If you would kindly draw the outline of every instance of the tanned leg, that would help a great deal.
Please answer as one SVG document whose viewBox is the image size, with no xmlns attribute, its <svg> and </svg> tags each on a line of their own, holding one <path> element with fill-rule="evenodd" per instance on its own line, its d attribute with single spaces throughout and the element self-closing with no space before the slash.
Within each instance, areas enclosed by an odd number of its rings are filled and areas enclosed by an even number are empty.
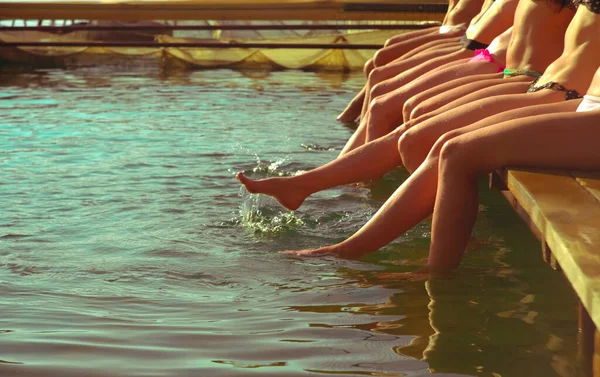
<svg viewBox="0 0 600 377">
<path fill-rule="evenodd" d="M 456 60 L 463 58 L 471 53 L 462 50 L 455 53 L 425 62 L 411 69 L 392 79 L 398 89 L 394 90 L 394 87 L 389 85 L 389 80 L 377 85 L 372 91 L 372 95 L 377 95 L 381 92 L 387 92 L 371 102 L 369 107 L 365 114 L 361 119 L 360 125 L 344 147 L 340 155 L 341 156 L 362 145 L 386 134 L 402 123 L 402 107 L 405 101 L 409 98 L 407 94 L 402 91 L 402 86 L 411 82 L 427 72 L 438 67 Z"/>
<path fill-rule="evenodd" d="M 365 90 L 366 97 L 363 103 L 363 108 L 361 114 L 361 121 L 365 117 L 370 102 L 374 97 L 373 88 L 378 84 L 382 90 L 386 85 L 386 81 L 393 81 L 397 76 L 409 71 L 424 64 L 433 67 L 441 65 L 444 63 L 432 64 L 432 62 L 436 62 L 441 58 L 451 55 L 457 52 L 458 47 L 454 46 L 449 48 L 429 50 L 406 59 L 400 59 L 381 67 L 378 67 L 371 71 L 367 83 Z M 376 95 L 381 95 L 385 91 L 378 91 Z M 387 91 L 394 89 L 390 86 Z"/>
<path fill-rule="evenodd" d="M 463 43 L 460 43 L 460 36 L 454 36 L 456 37 L 438 39 L 422 45 L 408 52 L 401 57 L 406 59 L 426 51 L 433 49 L 437 49 L 444 48 L 452 46 L 457 47 L 462 47 Z"/>
<path fill-rule="evenodd" d="M 435 96 L 460 87 L 467 84 L 478 83 L 479 85 L 476 90 L 482 89 L 491 84 L 488 80 L 502 77 L 502 73 L 496 73 L 498 66 L 492 63 L 483 61 L 469 63 L 457 64 L 428 74 L 422 78 L 413 82 L 418 84 L 410 93 L 411 97 L 405 103 L 403 109 L 403 118 L 407 120 L 415 118 L 425 113 L 423 103 L 427 100 Z M 450 103 L 453 99 L 445 103 Z M 415 111 L 418 106 L 419 110 Z"/>
<path fill-rule="evenodd" d="M 420 165 L 437 139 L 445 133 L 468 125 L 490 116 L 517 108 L 559 101 L 561 97 L 559 93 L 551 91 L 542 91 L 535 93 L 526 93 L 529 84 L 521 82 L 507 82 L 507 83 L 491 87 L 466 96 L 472 96 L 479 99 L 446 111 L 442 111 L 437 115 L 420 123 L 406 131 L 399 140 L 399 149 L 404 166 L 411 171 Z"/>
<path fill-rule="evenodd" d="M 374 57 L 375 66 L 380 67 L 386 65 L 410 52 L 409 57 L 418 52 L 422 51 L 431 46 L 437 46 L 440 42 L 438 41 L 451 41 L 455 43 L 459 41 L 460 37 L 457 37 L 457 33 L 452 33 L 442 34 L 430 33 L 397 43 L 385 47 L 377 51 Z M 416 52 L 411 52 L 416 48 Z"/>
<path fill-rule="evenodd" d="M 440 155 L 439 178 L 439 186 L 436 198 L 429 260 L 428 265 L 435 270 L 446 271 L 457 267 L 468 242 L 478 212 L 477 179 L 480 175 L 508 165 L 513 165 L 529 167 L 567 169 L 600 169 L 600 156 L 597 152 L 597 142 L 600 132 L 598 125 L 600 118 L 600 111 L 579 113 L 547 114 L 500 123 L 483 130 L 476 130 L 454 138 L 444 143 Z"/>
<path fill-rule="evenodd" d="M 281 177 L 253 180 L 246 177 L 241 172 L 236 176 L 245 186 L 249 192 L 269 195 L 275 198 L 285 207 L 292 210 L 297 209 L 309 195 L 319 191 L 346 184 L 377 179 L 401 163 L 400 155 L 397 150 L 398 139 L 409 126 L 403 125 L 386 136 L 369 143 L 347 154 L 311 171 L 290 177 Z M 478 123 L 480 128 L 487 125 L 490 120 L 496 122 L 503 121 L 511 117 L 528 115 L 533 113 L 537 107 L 529 107 L 524 110 L 513 110 L 484 120 Z M 552 107 L 539 106 L 539 113 L 555 111 L 556 108 L 561 109 L 553 103 Z"/>
<path fill-rule="evenodd" d="M 359 93 L 353 98 L 340 115 L 338 115 L 337 120 L 342 123 L 350 123 L 355 121 L 360 115 L 365 98 L 366 88 L 366 83 Z M 368 80 L 368 78 L 371 72 L 375 67 L 374 64 L 373 59 L 369 59 L 365 64 L 363 71 Z"/>
<path fill-rule="evenodd" d="M 405 102 L 409 99 L 413 92 L 413 88 L 409 85 L 413 80 L 417 80 L 431 70 L 442 65 L 458 60 L 472 53 L 463 50 L 453 54 L 448 55 L 426 62 L 376 86 L 371 92 L 371 96 L 376 98 L 371 102 L 368 115 L 365 119 L 365 143 L 374 140 L 390 132 L 399 125 L 403 123 L 403 118 L 402 109 Z M 379 92 L 386 93 L 380 96 Z"/>
<path fill-rule="evenodd" d="M 436 143 L 427 159 L 412 176 L 404 182 L 366 225 L 345 241 L 335 245 L 312 250 L 290 251 L 285 253 L 303 256 L 311 256 L 332 253 L 345 257 L 358 257 L 364 254 L 375 251 L 387 244 L 417 224 L 433 212 L 434 204 L 437 212 L 439 207 L 435 196 L 440 197 L 438 186 L 438 177 L 440 154 L 448 140 L 457 136 L 449 135 Z M 551 104 L 542 106 L 533 106 L 506 112 L 484 120 L 465 128 L 465 134 L 467 129 L 479 129 L 493 126 L 504 120 L 518 118 L 524 116 L 564 111 L 573 111 L 573 105 L 567 108 L 562 105 Z M 429 264 L 438 263 L 438 254 L 430 253 Z M 451 228 L 455 220 L 447 220 L 446 224 Z M 472 156 L 466 152 L 464 156 Z M 600 164 L 600 156 L 596 158 Z M 444 198 L 445 203 L 450 201 Z M 448 212 L 452 215 L 456 212 Z"/>
<path fill-rule="evenodd" d="M 316 192 L 342 185 L 364 181 L 376 180 L 400 164 L 401 160 L 397 150 L 398 139 L 404 130 L 400 127 L 395 131 L 386 136 L 365 145 L 316 169 L 291 177 L 280 177 L 257 180 L 252 180 L 246 177 L 241 172 L 236 176 L 249 192 L 269 195 L 275 198 L 287 209 L 294 210 L 298 208 L 308 196 Z"/>
</svg>

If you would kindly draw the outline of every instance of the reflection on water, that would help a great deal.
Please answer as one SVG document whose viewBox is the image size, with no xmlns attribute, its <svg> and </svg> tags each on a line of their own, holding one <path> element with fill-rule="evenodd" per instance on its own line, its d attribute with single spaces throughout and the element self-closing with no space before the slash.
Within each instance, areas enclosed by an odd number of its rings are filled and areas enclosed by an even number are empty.
<svg viewBox="0 0 600 377">
<path fill-rule="evenodd" d="M 399 169 L 375 184 L 342 187 L 313 195 L 298 212 L 285 212 L 271 199 L 243 193 L 233 176 L 240 169 L 258 176 L 297 174 L 334 158 L 352 131 L 336 123 L 334 118 L 364 81 L 358 74 L 347 77 L 294 71 L 256 75 L 231 71 L 165 72 L 143 69 L 121 71 L 117 69 L 37 70 L 6 68 L 0 71 L 0 136 L 0 195 L 5 209 L 0 215 L 0 375 L 12 376 L 283 376 L 326 375 L 371 376 L 577 376 L 575 300 L 562 278 L 542 263 L 536 242 L 496 192 L 483 191 L 483 206 L 474 239 L 460 270 L 452 278 L 427 280 L 405 274 L 421 267 L 427 254 L 430 228 L 426 222 L 381 251 L 358 261 L 292 258 L 278 254 L 278 250 L 329 244 L 348 236 L 367 220 L 407 174 Z"/>
</svg>

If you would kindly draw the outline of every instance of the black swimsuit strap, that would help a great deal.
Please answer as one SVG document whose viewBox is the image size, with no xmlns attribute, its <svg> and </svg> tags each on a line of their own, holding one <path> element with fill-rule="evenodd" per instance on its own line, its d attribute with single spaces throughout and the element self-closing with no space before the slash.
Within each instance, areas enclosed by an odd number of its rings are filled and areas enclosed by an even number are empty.
<svg viewBox="0 0 600 377">
<path fill-rule="evenodd" d="M 574 90 L 570 90 L 566 88 L 560 84 L 556 82 L 551 81 L 539 86 L 536 85 L 539 79 L 538 78 L 531 84 L 527 92 L 536 92 L 544 89 L 548 89 L 552 90 L 565 92 L 566 96 L 565 100 L 570 100 L 583 98 L 578 91 Z"/>
<path fill-rule="evenodd" d="M 465 44 L 465 48 L 466 48 L 473 51 L 481 49 L 486 49 L 489 45 L 479 42 L 475 40 L 468 40 L 468 38 Z"/>
</svg>

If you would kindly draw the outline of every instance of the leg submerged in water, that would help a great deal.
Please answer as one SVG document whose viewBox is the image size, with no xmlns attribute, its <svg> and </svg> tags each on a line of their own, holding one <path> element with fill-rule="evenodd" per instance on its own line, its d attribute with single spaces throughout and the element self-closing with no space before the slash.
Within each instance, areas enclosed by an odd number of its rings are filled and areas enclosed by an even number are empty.
<svg viewBox="0 0 600 377">
<path fill-rule="evenodd" d="M 354 258 L 375 251 L 389 243 L 417 224 L 432 213 L 435 205 L 437 214 L 441 196 L 438 187 L 439 173 L 444 170 L 440 168 L 440 154 L 445 158 L 448 152 L 447 144 L 450 140 L 486 127 L 494 128 L 496 124 L 522 117 L 568 111 L 573 111 L 573 104 L 562 103 L 526 107 L 498 114 L 484 119 L 472 125 L 447 133 L 438 140 L 432 148 L 427 158 L 407 181 L 402 184 L 367 224 L 349 238 L 341 243 L 312 250 L 286 251 L 282 253 L 300 256 L 317 256 L 327 254 L 335 254 L 343 257 Z M 463 250 L 468 236 L 461 238 L 456 247 L 447 245 L 454 236 L 451 228 L 455 221 L 451 219 L 455 212 L 443 211 L 446 215 L 444 227 L 437 226 L 434 216 L 434 229 L 438 232 L 436 237 L 432 239 L 432 245 L 428 265 L 433 272 L 443 272 L 456 267 L 462 256 L 462 251 L 445 254 L 444 247 Z M 463 223 L 471 226 L 471 217 Z M 451 206 L 447 199 L 443 199 L 447 206 Z M 446 233 L 437 229 L 446 229 Z M 483 134 L 490 133 L 486 130 Z M 438 219 L 437 224 L 442 222 Z"/>
</svg>

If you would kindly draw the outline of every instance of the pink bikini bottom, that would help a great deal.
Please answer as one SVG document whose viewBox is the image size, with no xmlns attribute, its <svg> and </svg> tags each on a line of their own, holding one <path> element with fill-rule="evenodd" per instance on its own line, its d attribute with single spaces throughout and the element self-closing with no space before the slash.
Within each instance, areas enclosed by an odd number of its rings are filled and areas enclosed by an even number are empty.
<svg viewBox="0 0 600 377">
<path fill-rule="evenodd" d="M 487 61 L 495 64 L 498 66 L 497 73 L 502 72 L 504 71 L 505 67 L 497 62 L 495 60 L 492 56 L 487 49 L 477 49 L 479 50 L 475 50 L 475 55 L 469 62 Z"/>
</svg>

